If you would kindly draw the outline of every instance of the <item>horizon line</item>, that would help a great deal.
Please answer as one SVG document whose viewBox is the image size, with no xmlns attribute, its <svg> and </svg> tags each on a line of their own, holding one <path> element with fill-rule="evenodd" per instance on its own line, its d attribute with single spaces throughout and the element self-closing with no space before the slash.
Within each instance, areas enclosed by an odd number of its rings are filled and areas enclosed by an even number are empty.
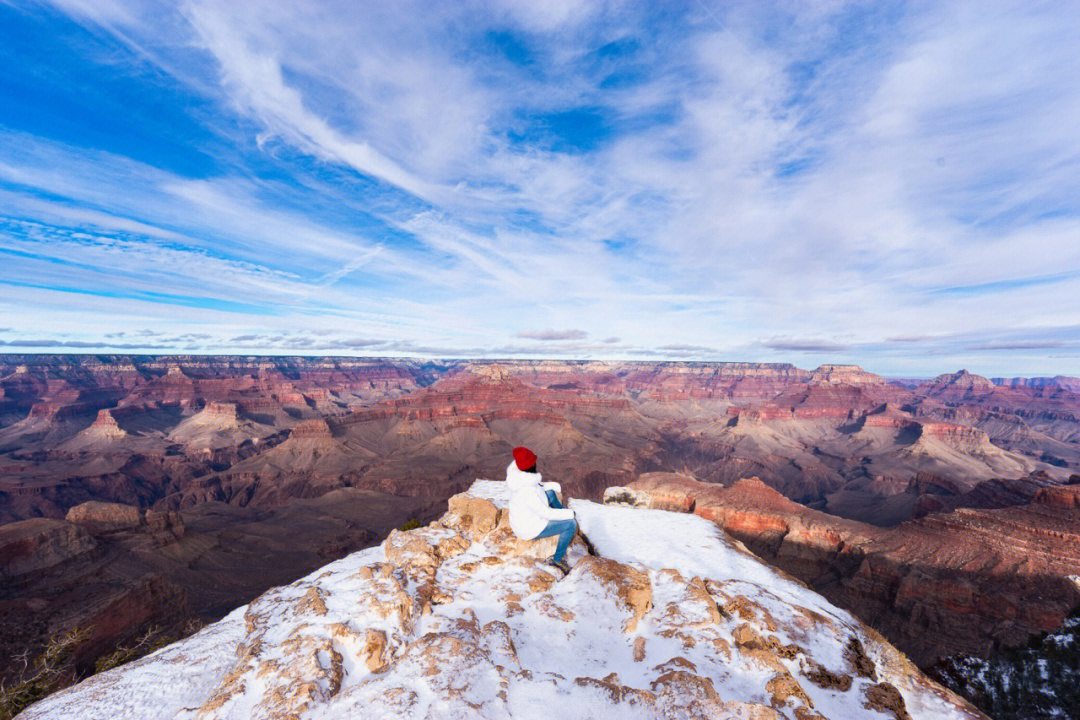
<svg viewBox="0 0 1080 720">
<path fill-rule="evenodd" d="M 0 358 L 12 357 L 27 358 L 72 357 L 117 357 L 162 359 L 173 358 L 202 358 L 213 357 L 267 359 L 293 358 L 302 359 L 337 359 L 383 361 L 415 360 L 432 362 L 455 363 L 481 362 L 486 363 L 531 363 L 542 362 L 618 364 L 622 363 L 659 364 L 737 365 L 785 366 L 809 372 L 828 366 L 853 367 L 889 380 L 929 380 L 940 375 L 966 372 L 990 379 L 1028 379 L 1062 377 L 1071 377 L 1064 375 L 981 375 L 964 368 L 931 376 L 882 374 L 873 371 L 858 363 L 821 363 L 815 368 L 804 368 L 793 362 L 778 362 L 739 360 L 636 359 L 606 359 L 539 357 L 462 357 L 423 355 L 346 355 L 294 353 L 270 354 L 215 353 L 211 352 L 169 353 L 164 354 L 120 352 L 45 352 L 23 353 L 0 352 Z"/>
</svg>

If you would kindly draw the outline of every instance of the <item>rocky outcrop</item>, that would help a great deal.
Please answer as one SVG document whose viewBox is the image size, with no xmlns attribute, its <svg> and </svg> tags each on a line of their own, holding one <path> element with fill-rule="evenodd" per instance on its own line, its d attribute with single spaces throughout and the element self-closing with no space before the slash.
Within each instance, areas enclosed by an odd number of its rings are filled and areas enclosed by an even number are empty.
<svg viewBox="0 0 1080 720">
<path fill-rule="evenodd" d="M 837 385 L 886 385 L 886 380 L 880 376 L 866 371 L 856 365 L 827 364 L 820 366 L 812 372 L 808 382 L 814 384 Z"/>
<path fill-rule="evenodd" d="M 90 534 L 77 526 L 63 521 L 39 518 L 0 526 L 0 577 L 7 579 L 43 572 L 64 562 L 87 555 L 97 547 L 97 543 Z"/>
<path fill-rule="evenodd" d="M 110 503 L 91 501 L 79 505 L 69 510 L 66 517 L 67 522 L 84 527 L 92 533 L 104 533 L 131 530 L 143 525 L 144 519 L 139 509 L 133 506 L 116 503 Z"/>
<path fill-rule="evenodd" d="M 92 426 L 101 429 L 102 433 L 109 436 L 120 437 L 126 433 L 121 429 L 110 410 L 106 409 L 101 409 L 98 414 Z"/>
<path fill-rule="evenodd" d="M 331 431 L 326 421 L 322 419 L 306 420 L 292 429 L 291 438 L 296 439 L 329 439 L 331 436 Z"/>
<path fill-rule="evenodd" d="M 852 718 L 872 708 L 897 718 L 970 719 L 984 717 L 959 698 L 929 680 L 877 634 L 795 582 L 777 574 L 734 543 L 717 535 L 704 520 L 687 515 L 573 503 L 590 544 L 576 540 L 569 554 L 573 568 L 565 578 L 543 561 L 554 540 L 522 542 L 507 527 L 504 483 L 477 483 L 466 495 L 453 498 L 448 514 L 428 527 L 391 535 L 381 547 L 354 554 L 297 582 L 266 593 L 220 623 L 153 656 L 89 681 L 29 708 L 26 720 L 58 716 L 105 718 L 123 709 L 128 718 L 170 717 L 181 711 L 197 719 L 319 717 L 495 718 L 534 713 L 576 717 L 755 718 Z M 180 676 L 185 680 L 160 686 L 160 679 Z"/>
<path fill-rule="evenodd" d="M 806 582 L 839 605 L 874 623 L 899 647 L 923 664 L 958 652 L 983 656 L 997 645 L 1015 645 L 1059 625 L 1080 599 L 1080 592 L 1070 578 L 1080 564 L 1080 516 L 1075 512 L 1073 486 L 1045 487 L 1035 492 L 1032 504 L 1000 510 L 959 509 L 947 514 L 937 514 L 886 529 L 837 518 L 792 502 L 754 478 L 738 481 L 729 489 L 684 477 L 654 474 L 629 485 L 629 491 L 650 496 L 646 505 L 687 510 L 713 521 L 760 556 Z"/>
<path fill-rule="evenodd" d="M 186 528 L 179 512 L 148 510 L 144 512 L 133 506 L 116 503 L 106 503 L 95 501 L 90 501 L 77 506 L 68 511 L 66 519 L 69 524 L 81 527 L 93 535 L 104 536 L 124 534 L 129 538 L 147 534 L 157 545 L 165 545 L 174 542 L 184 536 Z"/>
<path fill-rule="evenodd" d="M 186 528 L 180 512 L 147 510 L 144 516 L 145 528 L 157 544 L 165 545 L 181 538 L 186 534 Z"/>
<path fill-rule="evenodd" d="M 1053 487 L 1044 487 L 1039 489 L 1034 496 L 1033 502 L 1042 505 L 1055 508 L 1074 509 L 1080 509 L 1080 485 L 1073 485 Z"/>
<path fill-rule="evenodd" d="M 231 403 L 216 401 L 212 401 L 207 404 L 204 410 L 208 415 L 220 417 L 233 420 L 237 419 L 237 407 L 236 403 Z"/>
<path fill-rule="evenodd" d="M 915 391 L 919 395 L 952 404 L 974 400 L 994 394 L 997 387 L 987 378 L 972 374 L 966 370 L 962 369 L 955 373 L 942 374 L 919 386 Z"/>
</svg>

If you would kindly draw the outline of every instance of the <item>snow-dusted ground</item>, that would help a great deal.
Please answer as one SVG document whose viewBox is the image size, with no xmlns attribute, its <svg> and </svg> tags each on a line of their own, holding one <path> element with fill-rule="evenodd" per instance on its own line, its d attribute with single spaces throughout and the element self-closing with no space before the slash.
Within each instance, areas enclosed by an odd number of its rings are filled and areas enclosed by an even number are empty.
<svg viewBox="0 0 1080 720">
<path fill-rule="evenodd" d="M 440 525 L 391 536 L 383 546 L 352 554 L 290 585 L 274 589 L 198 634 L 134 663 L 100 675 L 36 704 L 19 717 L 29 720 L 76 718 L 85 720 L 303 717 L 324 720 L 395 718 L 693 718 L 889 718 L 895 715 L 867 708 L 867 699 L 886 682 L 897 689 L 912 718 L 977 718 L 954 697 L 929 682 L 900 655 L 850 615 L 759 561 L 705 520 L 692 515 L 572 502 L 581 527 L 602 562 L 576 542 L 568 556 L 575 570 L 562 579 L 542 562 L 554 542 L 516 542 L 504 526 L 480 528 L 449 513 Z M 467 495 L 506 508 L 505 483 L 477 481 Z M 862 644 L 874 672 L 855 672 L 849 649 L 854 637 Z M 847 688 L 810 679 L 818 668 L 850 680 Z M 649 602 L 622 596 L 635 582 L 649 590 Z"/>
</svg>

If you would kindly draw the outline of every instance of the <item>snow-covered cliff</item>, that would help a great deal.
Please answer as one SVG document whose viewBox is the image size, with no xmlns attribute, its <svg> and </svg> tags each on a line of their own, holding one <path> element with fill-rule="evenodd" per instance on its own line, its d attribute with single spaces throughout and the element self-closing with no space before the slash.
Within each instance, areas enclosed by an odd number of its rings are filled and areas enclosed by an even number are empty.
<svg viewBox="0 0 1080 720">
<path fill-rule="evenodd" d="M 555 541 L 516 541 L 506 522 L 505 483 L 477 481 L 468 492 L 451 499 L 448 514 L 429 527 L 391 535 L 381 546 L 350 555 L 294 583 L 271 591 L 193 636 L 134 663 L 97 676 L 34 705 L 19 717 L 29 720 L 79 717 L 83 720 L 303 718 L 334 720 L 349 718 L 740 718 L 744 719 L 973 718 L 984 717 L 953 694 L 931 682 L 872 629 L 762 562 L 699 516 L 572 501 L 587 543 L 576 538 L 568 557 L 573 569 L 565 578 L 544 563 Z"/>
</svg>

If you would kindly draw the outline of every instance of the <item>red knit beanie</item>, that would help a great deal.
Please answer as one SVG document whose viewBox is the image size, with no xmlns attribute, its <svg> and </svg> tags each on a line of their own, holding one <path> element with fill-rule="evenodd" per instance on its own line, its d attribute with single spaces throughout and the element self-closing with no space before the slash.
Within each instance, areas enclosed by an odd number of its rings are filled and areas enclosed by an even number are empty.
<svg viewBox="0 0 1080 720">
<path fill-rule="evenodd" d="M 513 448 L 512 455 L 519 470 L 525 471 L 536 465 L 537 457 L 535 453 L 523 446 Z"/>
</svg>

